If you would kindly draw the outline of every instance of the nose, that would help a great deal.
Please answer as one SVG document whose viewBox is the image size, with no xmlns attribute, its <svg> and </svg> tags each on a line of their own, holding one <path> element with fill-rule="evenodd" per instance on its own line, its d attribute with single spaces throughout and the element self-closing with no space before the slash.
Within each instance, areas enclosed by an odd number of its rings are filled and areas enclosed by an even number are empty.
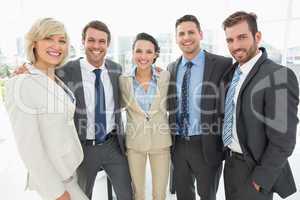
<svg viewBox="0 0 300 200">
<path fill-rule="evenodd" d="M 234 50 L 240 49 L 241 48 L 241 44 L 240 43 L 238 40 L 233 40 L 231 44 L 231 48 Z"/>
<path fill-rule="evenodd" d="M 141 52 L 141 57 L 142 59 L 146 59 L 147 55 L 144 51 L 142 54 Z"/>
<path fill-rule="evenodd" d="M 93 44 L 93 48 L 98 49 L 102 46 L 101 45 L 99 42 L 94 42 Z"/>
<path fill-rule="evenodd" d="M 59 49 L 61 48 L 66 44 L 64 43 L 59 40 L 53 40 L 52 43 L 52 48 Z"/>
</svg>

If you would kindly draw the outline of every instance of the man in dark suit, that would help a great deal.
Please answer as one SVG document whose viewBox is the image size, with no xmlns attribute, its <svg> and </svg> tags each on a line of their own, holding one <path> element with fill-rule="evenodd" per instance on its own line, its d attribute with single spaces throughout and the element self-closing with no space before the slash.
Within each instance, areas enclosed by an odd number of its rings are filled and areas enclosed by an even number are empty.
<svg viewBox="0 0 300 200">
<path fill-rule="evenodd" d="M 78 170 L 78 180 L 79 184 L 89 198 L 91 199 L 94 184 L 97 172 L 103 169 L 107 174 L 110 179 L 116 193 L 118 199 L 125 200 L 132 200 L 132 194 L 131 181 L 124 145 L 124 134 L 119 101 L 119 91 L 118 78 L 122 70 L 120 65 L 110 60 L 105 58 L 110 41 L 110 32 L 107 26 L 103 23 L 99 21 L 92 21 L 84 27 L 82 34 L 82 42 L 85 49 L 85 57 L 69 62 L 55 73 L 65 82 L 75 95 L 76 99 L 76 110 L 74 119 L 84 153 L 84 159 Z"/>
<path fill-rule="evenodd" d="M 261 38 L 261 34 L 257 28 L 256 15 L 252 13 L 240 12 L 236 12 L 228 17 L 223 23 L 228 49 L 237 62 L 226 73 L 224 77 L 224 84 L 227 89 L 226 97 L 223 103 L 224 113 L 223 141 L 226 151 L 226 156 L 224 173 L 225 191 L 227 200 L 272 200 L 274 191 L 284 198 L 296 192 L 295 184 L 291 170 L 287 159 L 293 151 L 295 145 L 296 133 L 296 129 L 298 121 L 297 114 L 297 108 L 299 100 L 299 91 L 297 79 L 294 73 L 289 69 L 275 63 L 268 58 L 266 50 L 258 47 Z"/>
<path fill-rule="evenodd" d="M 168 66 L 171 75 L 168 96 L 169 123 L 173 137 L 173 141 L 172 156 L 174 171 L 175 188 L 178 200 L 195 200 L 195 193 L 194 182 L 197 181 L 197 191 L 202 200 L 215 200 L 222 168 L 223 153 L 222 149 L 221 128 L 221 119 L 218 111 L 219 93 L 219 84 L 224 71 L 232 65 L 233 60 L 207 52 L 200 47 L 200 43 L 203 35 L 198 21 L 196 17 L 191 15 L 185 15 L 177 20 L 176 25 L 176 41 L 182 52 L 182 56 Z"/>
</svg>

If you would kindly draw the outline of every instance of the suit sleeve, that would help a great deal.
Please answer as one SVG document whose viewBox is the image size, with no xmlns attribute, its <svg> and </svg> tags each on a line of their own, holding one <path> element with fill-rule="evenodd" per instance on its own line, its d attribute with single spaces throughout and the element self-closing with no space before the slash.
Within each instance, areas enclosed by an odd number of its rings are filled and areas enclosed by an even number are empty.
<svg viewBox="0 0 300 200">
<path fill-rule="evenodd" d="M 7 95 L 6 98 L 6 106 L 14 133 L 17 146 L 20 156 L 24 163 L 36 187 L 37 192 L 41 194 L 41 195 L 50 199 L 55 199 L 64 194 L 65 188 L 62 182 L 62 179 L 52 164 L 44 147 L 41 133 L 39 127 L 39 119 L 34 99 L 39 97 L 30 95 L 32 90 L 38 95 L 39 91 L 32 87 L 27 87 L 27 81 L 23 81 L 21 89 L 18 86 L 20 79 L 14 82 L 10 81 L 6 86 Z M 19 93 L 21 93 L 19 97 Z"/>
<path fill-rule="evenodd" d="M 296 76 L 290 69 L 284 69 L 275 72 L 271 79 L 271 86 L 266 90 L 265 97 L 265 106 L 264 110 L 265 114 L 265 130 L 268 141 L 266 148 L 261 160 L 260 165 L 256 166 L 252 175 L 253 180 L 265 190 L 270 191 L 276 180 L 280 174 L 282 169 L 286 163 L 288 158 L 292 153 L 295 146 L 296 140 L 297 123 L 298 123 L 297 113 L 299 100 L 299 88 Z"/>
<path fill-rule="evenodd" d="M 123 77 L 121 76 L 119 76 L 120 96 L 120 105 L 122 109 L 126 107 L 126 103 L 124 98 L 125 92 L 125 84 L 126 84 Z"/>
</svg>

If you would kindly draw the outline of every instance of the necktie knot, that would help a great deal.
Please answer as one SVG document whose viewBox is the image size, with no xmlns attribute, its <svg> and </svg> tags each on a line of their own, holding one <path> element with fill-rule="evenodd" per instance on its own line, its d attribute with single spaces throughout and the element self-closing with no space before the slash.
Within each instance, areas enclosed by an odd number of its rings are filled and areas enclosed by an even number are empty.
<svg viewBox="0 0 300 200">
<path fill-rule="evenodd" d="M 186 63 L 186 67 L 189 69 L 191 69 L 193 65 L 193 62 L 189 61 Z"/>
<path fill-rule="evenodd" d="M 95 74 L 97 79 L 101 77 L 100 76 L 102 71 L 101 69 L 94 69 L 93 71 Z"/>
<path fill-rule="evenodd" d="M 239 77 L 242 73 L 241 69 L 240 68 L 239 66 L 235 71 L 234 74 L 234 76 L 238 76 Z"/>
</svg>

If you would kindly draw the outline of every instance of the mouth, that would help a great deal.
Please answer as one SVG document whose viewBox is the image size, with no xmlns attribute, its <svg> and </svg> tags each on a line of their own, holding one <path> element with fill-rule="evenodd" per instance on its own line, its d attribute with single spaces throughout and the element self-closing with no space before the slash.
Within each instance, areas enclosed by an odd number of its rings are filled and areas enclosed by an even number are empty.
<svg viewBox="0 0 300 200">
<path fill-rule="evenodd" d="M 145 60 L 141 60 L 137 62 L 140 64 L 145 65 L 149 63 L 149 62 Z"/>
<path fill-rule="evenodd" d="M 63 54 L 61 52 L 52 50 L 48 50 L 47 53 L 49 56 L 57 58 L 61 56 Z"/>
<path fill-rule="evenodd" d="M 242 58 L 246 53 L 246 51 L 244 50 L 236 50 L 238 51 L 234 51 L 233 54 L 234 56 L 238 58 Z"/>
<path fill-rule="evenodd" d="M 246 51 L 242 49 L 240 49 L 233 52 L 234 55 L 239 57 L 243 56 L 244 53 L 246 53 Z"/>
<path fill-rule="evenodd" d="M 97 56 L 102 54 L 103 51 L 97 50 L 91 50 L 93 51 L 89 51 L 94 55 Z"/>
<path fill-rule="evenodd" d="M 186 47 L 188 47 L 192 45 L 194 43 L 192 42 L 184 42 L 182 45 Z"/>
</svg>

